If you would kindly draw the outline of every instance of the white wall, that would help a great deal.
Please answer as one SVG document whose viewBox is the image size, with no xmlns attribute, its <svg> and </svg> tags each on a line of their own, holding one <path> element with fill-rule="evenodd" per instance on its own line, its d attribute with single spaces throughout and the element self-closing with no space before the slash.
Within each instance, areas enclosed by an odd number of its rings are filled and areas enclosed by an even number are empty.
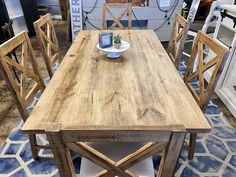
<svg viewBox="0 0 236 177">
<path fill-rule="evenodd" d="M 166 13 L 159 10 L 156 3 L 156 0 L 149 0 L 149 7 L 133 7 L 133 10 L 139 20 L 148 20 L 148 23 L 147 28 L 150 29 L 155 29 L 159 27 L 166 19 L 165 17 Z M 161 41 L 168 41 L 172 27 L 173 22 L 176 11 L 180 13 L 182 8 L 183 0 L 177 0 L 179 2 L 178 3 L 170 19 L 170 24 L 166 23 L 158 30 L 156 32 L 158 36 Z M 99 28 L 102 28 L 102 5 L 107 0 L 97 0 L 97 5 L 93 12 L 89 14 L 88 15 L 88 20 L 93 24 Z M 59 1 L 57 0 L 37 0 L 37 4 L 41 5 L 50 6 L 52 15 L 60 15 L 60 10 Z M 82 0 L 82 4 L 84 12 L 85 11 L 90 11 L 94 4 L 96 0 Z M 171 5 L 169 6 L 171 7 L 167 7 L 164 9 L 168 9 L 173 6 L 176 1 L 176 0 L 170 0 Z M 85 29 L 95 29 L 90 24 L 86 23 L 86 25 Z M 120 14 L 119 10 L 113 12 L 116 14 Z M 172 9 L 168 12 L 168 16 L 172 13 Z M 133 20 L 135 20 L 134 16 L 132 16 Z"/>
<path fill-rule="evenodd" d="M 133 7 L 133 10 L 139 20 L 148 20 L 148 23 L 147 28 L 150 29 L 155 29 L 161 25 L 166 19 L 165 18 L 166 13 L 159 10 L 156 3 L 156 0 L 150 0 L 149 7 Z M 182 8 L 183 0 L 176 0 L 178 1 L 178 3 L 174 12 L 170 19 L 170 25 L 167 23 L 161 28 L 158 30 L 156 32 L 158 36 L 161 41 L 168 41 L 172 27 L 173 22 L 176 11 L 180 13 Z M 97 6 L 96 7 L 92 13 L 88 15 L 88 18 L 91 23 L 100 28 L 102 28 L 102 4 L 106 1 L 104 0 L 98 0 Z M 88 11 L 93 7 L 95 0 L 82 0 L 82 2 L 83 10 Z M 92 26 L 87 23 L 86 25 L 86 29 L 94 29 Z M 175 0 L 170 0 L 171 2 L 171 8 L 175 2 Z M 115 11 L 114 10 L 115 14 L 119 14 L 119 11 Z M 172 10 L 171 9 L 168 13 L 168 17 L 170 13 L 171 14 Z M 170 7 L 165 8 L 169 10 Z M 132 16 L 133 20 L 135 20 L 134 16 L 133 18 Z"/>
<path fill-rule="evenodd" d="M 21 5 L 20 0 L 5 0 L 6 7 L 10 18 L 11 19 L 13 20 L 13 28 L 15 35 L 25 30 L 27 31 L 28 29 L 25 21 L 24 14 L 22 10 L 22 6 Z"/>
</svg>

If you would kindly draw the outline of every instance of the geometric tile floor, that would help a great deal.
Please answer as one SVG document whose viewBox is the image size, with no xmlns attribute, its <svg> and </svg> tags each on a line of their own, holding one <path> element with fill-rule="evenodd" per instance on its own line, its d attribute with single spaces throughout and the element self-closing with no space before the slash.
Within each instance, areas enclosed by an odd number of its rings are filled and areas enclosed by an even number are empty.
<svg viewBox="0 0 236 177">
<path fill-rule="evenodd" d="M 211 100 L 205 112 L 205 115 L 207 119 L 212 126 L 212 131 L 208 134 L 198 134 L 197 140 L 195 158 L 190 161 L 187 158 L 187 151 L 183 149 L 179 159 L 179 162 L 176 168 L 175 176 L 178 177 L 236 177 L 236 131 L 228 123 L 220 109 Z M 0 177 L 55 177 L 59 176 L 58 171 L 52 158 L 52 154 L 50 150 L 40 150 L 40 156 L 45 158 L 34 161 L 31 156 L 31 152 L 28 141 L 28 136 L 21 133 L 20 129 L 23 123 L 21 120 L 10 134 L 5 143 L 0 149 Z M 74 155 L 73 160 L 77 174 L 79 174 L 80 166 L 80 157 Z M 38 93 L 28 110 L 30 113 L 40 96 L 40 95 Z M 47 142 L 43 135 L 37 135 L 37 141 L 43 144 Z M 154 165 L 157 169 L 161 158 L 160 157 L 153 158 Z M 181 63 L 180 68 L 181 75 L 185 67 L 184 63 Z M 196 85 L 196 91 L 198 88 L 197 83 L 192 83 Z M 48 83 L 49 79 L 44 82 Z"/>
</svg>

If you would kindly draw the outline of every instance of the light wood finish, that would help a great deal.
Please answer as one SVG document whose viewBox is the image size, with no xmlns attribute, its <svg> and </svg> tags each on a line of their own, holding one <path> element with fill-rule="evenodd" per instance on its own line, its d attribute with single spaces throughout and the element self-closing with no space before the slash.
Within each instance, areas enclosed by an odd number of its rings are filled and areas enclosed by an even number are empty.
<svg viewBox="0 0 236 177">
<path fill-rule="evenodd" d="M 114 22 L 109 28 L 110 30 L 114 30 L 116 28 L 117 24 L 119 28 L 123 30 L 126 28 L 121 24 L 120 20 L 125 16 L 127 15 L 128 17 L 128 29 L 131 29 L 132 27 L 132 4 L 130 3 L 104 3 L 103 6 L 103 30 L 109 29 L 107 27 L 107 15 L 111 16 L 114 21 Z M 115 17 L 115 16 L 112 12 L 111 8 L 116 8 L 125 9 L 120 15 L 119 17 Z"/>
<path fill-rule="evenodd" d="M 134 151 L 135 152 L 142 147 L 148 143 L 138 142 L 106 142 L 104 145 L 104 142 L 87 142 L 85 143 L 95 149 L 101 153 L 102 153 L 108 157 L 116 163 L 126 156 L 130 154 L 134 154 L 135 155 Z M 153 158 L 154 157 L 150 156 L 134 166 L 128 169 L 131 172 L 137 176 L 154 177 L 155 177 L 155 175 L 153 163 Z M 82 156 L 81 161 L 81 170 L 80 175 L 81 177 L 85 177 L 89 176 L 92 177 L 101 172 L 103 170 L 100 168 L 94 163 Z M 161 152 L 157 153 L 161 155 Z M 138 160 L 140 156 L 136 159 Z"/>
<path fill-rule="evenodd" d="M 171 35 L 168 45 L 167 52 L 170 58 L 176 67 L 177 69 L 179 65 L 179 64 L 183 51 L 186 38 L 189 26 L 189 22 L 179 14 L 177 13 L 175 17 L 175 19 Z"/>
<path fill-rule="evenodd" d="M 67 146 L 74 151 L 95 163 L 97 165 L 105 169 L 96 175 L 94 176 L 108 176 L 112 175 L 113 176 L 117 175 L 119 176 L 136 177 L 138 176 L 133 173 L 131 173 L 128 169 L 134 166 L 149 157 L 155 155 L 159 152 L 160 152 L 167 147 L 169 141 L 170 133 L 171 132 L 166 132 L 165 142 L 151 142 L 141 147 L 134 152 L 124 157 L 120 160 L 116 162 L 115 162 L 109 158 L 105 155 L 101 153 L 84 143 L 67 143 Z M 104 146 L 106 146 L 105 143 Z"/>
<path fill-rule="evenodd" d="M 223 68 L 225 61 L 226 57 L 228 54 L 228 50 L 212 38 L 204 33 L 203 32 L 199 32 L 197 36 L 196 41 L 192 50 L 191 55 L 188 66 L 187 65 L 187 70 L 184 77 L 184 81 L 187 86 L 201 109 L 204 111 L 208 103 L 210 97 L 216 85 Z M 210 50 L 211 50 L 216 54 L 214 58 L 212 58 L 209 62 L 205 63 L 204 58 L 203 48 L 205 46 Z M 212 68 L 214 68 L 210 79 L 207 85 L 207 87 L 204 83 L 204 72 Z M 194 90 L 194 89 L 190 83 L 192 79 L 197 78 L 199 81 L 199 89 L 200 91 L 198 95 Z M 197 60 L 197 66 L 198 64 L 196 71 L 193 72 L 193 67 L 196 60 Z"/>
<path fill-rule="evenodd" d="M 168 176 L 172 176 L 174 175 L 175 167 L 179 157 L 182 147 L 185 137 L 185 133 L 178 132 L 174 132 L 172 135 L 168 146 L 166 150 L 165 148 L 162 158 L 162 161 L 161 161 L 158 173 L 158 176 L 164 177 Z"/>
<path fill-rule="evenodd" d="M 35 95 L 39 90 L 44 91 L 45 87 L 43 80 L 40 74 L 35 60 L 35 56 L 28 36 L 27 32 L 23 32 L 1 45 L 0 46 L 0 67 L 3 74 L 8 87 L 12 94 L 16 103 L 18 109 L 24 122 L 26 121 L 29 115 L 27 108 L 32 101 Z M 29 136 L 34 159 L 37 158 L 37 147 L 35 134 Z M 13 58 L 12 50 L 14 51 L 21 46 L 21 63 L 16 62 Z M 17 70 L 14 74 L 19 73 L 20 77 L 20 83 L 17 82 L 12 72 L 13 68 Z M 35 82 L 33 86 L 27 91 L 27 80 L 31 80 Z"/>
<path fill-rule="evenodd" d="M 228 53 L 227 49 L 225 48 L 216 41 L 203 32 L 199 32 L 197 36 L 196 41 L 193 47 L 187 70 L 184 77 L 184 81 L 201 109 L 204 112 L 208 104 L 209 100 L 211 96 L 214 91 L 215 87 L 220 76 L 226 60 Z M 190 146 L 189 157 L 191 160 L 194 156 L 194 150 L 196 138 L 196 134 L 191 134 L 190 141 Z M 209 62 L 204 61 L 204 53 L 203 51 L 206 46 L 209 51 L 211 51 L 215 53 L 215 57 L 208 61 Z M 213 68 L 213 71 L 207 85 L 206 84 L 204 78 L 204 72 Z M 190 82 L 194 79 L 198 79 L 199 83 L 199 93 L 196 93 L 196 92 Z M 196 60 L 197 60 L 197 69 L 194 71 L 193 67 Z"/>
<path fill-rule="evenodd" d="M 122 35 L 122 38 L 130 43 L 131 47 L 128 51 L 124 52 L 118 60 L 111 60 L 107 59 L 106 54 L 99 51 L 96 47 L 99 31 L 82 30 L 72 45 L 57 71 L 48 85 L 31 115 L 21 130 L 30 133 L 47 131 L 47 137 L 54 133 L 61 137 L 64 145 L 59 144 L 50 137 L 49 140 L 56 158 L 56 162 L 59 167 L 62 176 L 73 176 L 72 172 L 68 172 L 68 164 L 63 164 L 71 159 L 66 155 L 66 149 L 79 146 L 80 150 L 83 144 L 75 144 L 75 142 L 115 141 L 126 142 L 170 142 L 166 149 L 165 162 L 163 162 L 163 170 L 170 170 L 167 176 L 171 176 L 174 169 L 168 169 L 164 164 L 169 164 L 171 160 L 176 161 L 182 145 L 180 137 L 183 137 L 186 132 L 209 132 L 211 128 L 198 105 L 195 101 L 161 44 L 156 35 L 152 30 L 117 30 L 113 32 Z M 173 157 L 169 156 L 168 151 L 174 148 L 173 143 L 178 141 L 178 138 L 180 143 L 176 145 Z M 94 157 L 97 153 L 90 149 L 89 155 Z M 171 133 L 171 138 L 165 135 Z M 58 152 L 59 148 L 63 155 Z M 175 164 L 170 167 L 174 168 Z"/>
<path fill-rule="evenodd" d="M 43 92 L 45 88 L 45 87 L 44 83 L 40 74 L 35 60 L 35 56 L 29 40 L 27 32 L 23 32 L 1 45 L 0 46 L 1 68 L 4 75 L 4 77 L 9 87 L 12 92 L 17 103 L 18 108 L 21 114 L 24 121 L 26 121 L 29 116 L 29 115 L 26 109 L 29 104 L 32 100 L 34 95 L 40 90 Z M 9 53 L 14 50 L 20 46 L 22 47 L 21 54 L 21 63 L 18 63 L 8 56 Z M 13 67 L 19 71 L 21 76 L 20 78 L 21 80 L 20 84 L 17 83 L 11 71 Z M 35 84 L 30 91 L 26 92 L 26 79 L 29 78 L 37 83 L 35 83 Z M 32 69 L 28 67 L 29 63 L 32 67 Z"/>
<path fill-rule="evenodd" d="M 4 26 L 2 26 L 3 33 L 3 37 L 6 38 L 3 40 L 7 40 L 13 37 L 14 37 L 14 32 L 12 27 L 13 23 L 13 20 L 9 20 L 9 21 L 7 24 L 6 22 Z M 9 56 L 13 55 L 15 60 L 16 60 L 17 63 L 19 63 L 18 58 L 17 58 L 15 50 L 12 51 L 12 52 L 8 54 Z M 15 68 L 13 68 L 13 71 L 16 78 L 19 83 L 20 81 L 20 80 L 15 70 Z"/>
<path fill-rule="evenodd" d="M 158 138 L 158 142 L 150 142 L 137 149 L 135 152 L 133 152 L 116 162 L 109 158 L 105 155 L 85 143 L 81 142 L 81 140 L 79 136 L 75 139 L 74 137 L 73 139 L 67 138 L 69 134 L 74 136 L 80 135 L 77 131 L 70 130 L 54 131 L 58 128 L 54 127 L 54 130 L 50 129 L 47 131 L 47 135 L 55 156 L 55 160 L 60 172 L 61 177 L 75 177 L 75 173 L 73 165 L 72 159 L 69 153 L 69 149 L 78 154 L 88 159 L 97 165 L 105 169 L 94 176 L 97 177 L 113 177 L 117 176 L 132 177 L 137 177 L 137 175 L 127 170 L 149 157 L 157 154 L 163 151 L 163 156 L 161 162 L 161 164 L 158 175 L 160 177 L 170 177 L 174 175 L 175 166 L 179 156 L 185 136 L 185 130 L 183 126 L 179 126 L 178 131 L 172 133 L 168 130 L 163 127 L 155 131 Z M 117 133 L 117 137 L 113 137 L 112 141 L 122 141 L 120 142 L 132 141 L 132 134 L 126 131 L 126 135 L 120 140 L 121 136 Z M 90 140 L 90 136 L 87 136 L 87 141 Z M 105 141 L 103 138 L 98 141 Z M 140 141 L 142 141 L 142 137 L 140 137 Z"/>
<path fill-rule="evenodd" d="M 62 138 L 63 137 L 59 136 L 58 132 L 57 132 L 49 131 L 51 132 L 47 132 L 47 136 L 50 143 L 50 145 L 54 155 L 54 159 L 58 168 L 61 171 L 63 171 L 63 175 L 60 176 L 62 177 L 75 177 L 76 175 L 74 168 L 73 163 L 70 156 L 70 152 L 68 148 L 66 148 Z"/>
<path fill-rule="evenodd" d="M 120 59 L 116 60 L 108 60 L 105 53 L 98 51 L 96 47 L 99 31 L 93 31 L 88 30 L 80 32 L 76 40 L 72 45 L 57 71 L 57 74 L 53 77 L 31 115 L 31 117 L 24 126 L 23 130 L 30 132 L 37 130 L 43 130 L 51 124 L 58 123 L 64 129 L 69 129 L 94 130 L 95 135 L 102 130 L 117 130 L 117 125 L 120 130 L 130 130 L 130 128 L 140 130 L 155 130 L 157 125 L 170 127 L 173 129 L 171 125 L 184 125 L 188 132 L 209 132 L 210 127 L 201 110 L 184 83 L 178 72 L 172 63 L 157 37 L 155 33 L 151 30 L 116 30 L 114 33 L 120 34 L 124 40 L 130 42 L 131 47 L 127 52 L 123 53 Z"/>
<path fill-rule="evenodd" d="M 59 45 L 54 27 L 50 14 L 43 15 L 40 19 L 35 22 L 34 23 L 34 27 L 36 32 L 37 38 L 39 42 L 40 46 L 43 56 L 50 78 L 52 78 L 53 75 L 52 66 L 56 61 L 61 62 L 62 58 Z"/>
</svg>

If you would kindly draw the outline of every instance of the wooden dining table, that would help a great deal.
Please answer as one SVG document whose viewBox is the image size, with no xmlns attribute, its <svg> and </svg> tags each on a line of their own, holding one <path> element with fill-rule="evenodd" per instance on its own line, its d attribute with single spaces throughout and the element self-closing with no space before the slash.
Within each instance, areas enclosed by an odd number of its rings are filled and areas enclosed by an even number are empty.
<svg viewBox="0 0 236 177">
<path fill-rule="evenodd" d="M 161 176 L 165 177 L 172 176 L 183 144 L 186 133 L 205 133 L 210 132 L 211 127 L 181 77 L 174 65 L 168 56 L 157 36 L 153 30 L 117 30 L 112 32 L 115 34 L 120 34 L 122 39 L 130 43 L 130 49 L 121 54 L 120 58 L 114 60 L 107 58 L 106 53 L 99 51 L 96 47 L 98 40 L 98 36 L 101 31 L 91 30 L 81 30 L 60 65 L 22 129 L 26 133 L 46 133 L 53 152 L 55 161 L 58 167 L 61 176 L 66 177 L 74 176 L 73 166 L 69 157 L 68 149 L 76 142 L 115 141 L 124 142 L 158 142 L 158 138 L 162 138 L 163 132 L 171 132 L 168 141 L 168 145 L 164 153 Z M 67 146 L 68 141 L 71 146 Z M 81 145 L 86 149 L 85 145 Z"/>
</svg>

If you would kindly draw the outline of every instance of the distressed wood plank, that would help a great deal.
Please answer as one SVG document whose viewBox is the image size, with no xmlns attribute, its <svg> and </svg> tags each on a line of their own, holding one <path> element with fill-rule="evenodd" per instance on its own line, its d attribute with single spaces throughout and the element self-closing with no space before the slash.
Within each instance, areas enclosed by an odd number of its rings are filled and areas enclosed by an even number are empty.
<svg viewBox="0 0 236 177">
<path fill-rule="evenodd" d="M 120 59 L 112 61 L 108 60 L 105 53 L 100 52 L 96 47 L 99 31 L 91 31 L 87 30 L 80 32 L 76 40 L 72 45 L 53 78 L 52 79 L 22 130 L 31 132 L 36 131 L 43 131 L 48 126 L 55 123 L 60 124 L 63 130 L 88 130 L 87 133 L 92 132 L 95 134 L 104 130 L 143 130 L 157 130 L 167 126 L 171 130 L 178 129 L 179 124 L 184 126 L 188 132 L 208 132 L 211 128 L 198 105 L 185 85 L 182 79 L 155 34 L 152 30 L 129 30 L 125 31 L 116 29 L 115 33 L 119 33 L 123 39 L 131 43 L 131 47 L 127 52 L 123 53 Z"/>
<path fill-rule="evenodd" d="M 163 156 L 162 155 L 161 165 L 159 170 L 158 177 L 172 177 L 174 173 L 175 167 L 180 154 L 185 137 L 185 133 L 181 132 L 174 132 L 171 137 L 168 148 L 163 152 L 165 152 Z"/>
<path fill-rule="evenodd" d="M 73 162 L 71 157 L 70 152 L 68 148 L 66 148 L 61 136 L 57 136 L 60 134 L 57 132 L 49 131 L 46 133 L 52 150 L 54 155 L 54 159 L 58 168 L 60 169 L 60 176 L 63 177 L 76 177 L 76 174 L 74 168 Z"/>
<path fill-rule="evenodd" d="M 31 115 L 23 127 L 22 131 L 31 133 L 39 131 L 46 131 L 50 141 L 60 172 L 62 176 L 73 176 L 74 170 L 70 167 L 71 161 L 68 153 L 68 148 L 72 149 L 106 169 L 106 172 L 100 172 L 99 176 L 106 176 L 109 172 L 113 175 L 126 176 L 135 176 L 125 169 L 121 169 L 122 164 L 126 168 L 148 156 L 163 148 L 165 149 L 165 157 L 162 163 L 163 174 L 170 176 L 172 175 L 183 141 L 186 132 L 209 132 L 211 128 L 198 105 L 194 99 L 162 46 L 155 33 L 151 30 L 117 30 L 113 33 L 119 33 L 123 39 L 129 42 L 131 46 L 129 50 L 123 53 L 119 59 L 115 60 L 111 60 L 107 59 L 106 54 L 98 50 L 96 47 L 99 31 L 81 31 L 65 57 L 57 71 L 35 107 Z M 125 158 L 117 164 L 98 152 L 80 142 L 83 141 L 121 141 L 137 142 L 138 140 L 148 142 L 169 143 L 169 146 L 158 146 L 153 149 L 153 146 L 135 153 Z M 170 132 L 172 133 L 171 140 L 169 140 Z M 170 164 L 173 159 L 174 163 Z"/>
</svg>

